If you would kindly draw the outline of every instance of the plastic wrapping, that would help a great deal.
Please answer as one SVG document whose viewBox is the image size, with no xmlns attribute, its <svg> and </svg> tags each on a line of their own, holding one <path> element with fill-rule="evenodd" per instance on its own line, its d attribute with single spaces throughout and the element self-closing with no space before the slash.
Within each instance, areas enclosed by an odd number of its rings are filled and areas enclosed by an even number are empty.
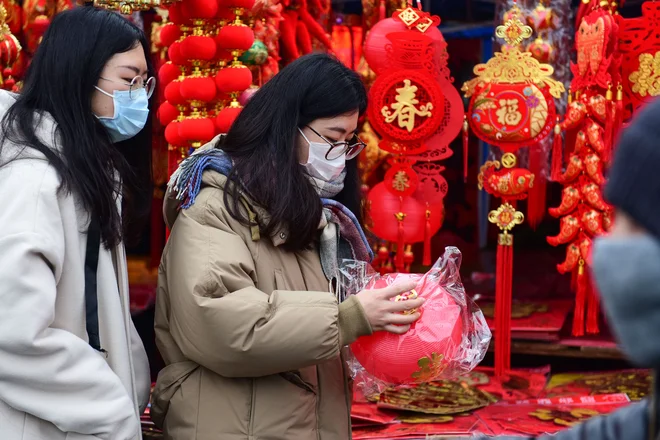
<svg viewBox="0 0 660 440">
<path fill-rule="evenodd" d="M 399 296 L 393 300 L 405 300 L 410 296 L 418 295 L 426 300 L 419 311 L 421 315 L 406 334 L 400 335 L 384 332 L 377 332 L 370 336 L 359 338 L 351 347 L 352 355 L 349 360 L 351 374 L 359 390 L 368 396 L 382 392 L 387 387 L 427 382 L 435 380 L 455 378 L 469 372 L 481 362 L 487 350 L 491 337 L 491 333 L 481 311 L 466 294 L 460 278 L 461 252 L 455 247 L 447 247 L 444 254 L 426 274 L 403 274 L 397 273 L 380 276 L 367 263 L 345 259 L 340 268 L 339 282 L 343 295 L 352 295 L 365 290 L 378 289 L 410 278 L 418 282 L 415 290 Z"/>
</svg>

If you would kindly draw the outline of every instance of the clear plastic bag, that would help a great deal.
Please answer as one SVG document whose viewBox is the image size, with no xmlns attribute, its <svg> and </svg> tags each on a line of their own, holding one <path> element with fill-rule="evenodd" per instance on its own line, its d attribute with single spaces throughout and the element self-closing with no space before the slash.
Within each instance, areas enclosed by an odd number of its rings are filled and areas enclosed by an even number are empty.
<svg viewBox="0 0 660 440">
<path fill-rule="evenodd" d="M 380 277 L 367 263 L 351 260 L 344 260 L 339 269 L 339 284 L 345 297 L 366 290 L 382 288 L 405 279 L 417 280 L 417 287 L 407 295 L 400 295 L 396 300 L 405 300 L 408 295 L 423 297 L 426 301 L 419 311 L 421 316 L 406 334 L 400 335 L 380 331 L 373 335 L 360 338 L 352 345 L 348 363 L 352 376 L 359 391 L 368 396 L 379 393 L 392 386 L 407 385 L 457 377 L 469 372 L 481 362 L 487 350 L 491 337 L 491 333 L 482 313 L 466 294 L 460 278 L 461 252 L 455 247 L 447 247 L 444 254 L 426 274 L 388 274 Z"/>
</svg>

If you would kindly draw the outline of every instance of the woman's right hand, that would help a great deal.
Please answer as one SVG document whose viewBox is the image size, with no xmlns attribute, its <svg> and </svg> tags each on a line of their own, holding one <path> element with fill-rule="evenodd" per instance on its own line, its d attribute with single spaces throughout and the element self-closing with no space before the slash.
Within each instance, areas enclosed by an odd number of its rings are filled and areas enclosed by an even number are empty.
<svg viewBox="0 0 660 440">
<path fill-rule="evenodd" d="M 374 332 L 379 331 L 386 331 L 396 334 L 405 334 L 410 328 L 411 324 L 418 320 L 421 313 L 404 314 L 402 313 L 421 307 L 425 301 L 423 298 L 411 299 L 403 301 L 392 301 L 391 298 L 414 289 L 417 283 L 413 281 L 408 281 L 394 284 L 381 289 L 366 290 L 362 291 L 356 295 L 366 313 L 369 322 Z"/>
</svg>

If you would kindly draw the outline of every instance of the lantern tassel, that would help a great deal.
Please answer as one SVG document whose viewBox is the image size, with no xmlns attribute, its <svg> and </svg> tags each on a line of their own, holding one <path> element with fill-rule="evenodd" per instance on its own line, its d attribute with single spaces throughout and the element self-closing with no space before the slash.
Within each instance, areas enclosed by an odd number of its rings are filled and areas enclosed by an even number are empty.
<svg viewBox="0 0 660 440">
<path fill-rule="evenodd" d="M 544 168 L 545 156 L 542 146 L 539 144 L 530 148 L 529 154 L 530 170 L 535 176 L 533 185 L 530 189 L 527 208 L 527 214 L 531 228 L 535 230 L 544 218 L 546 210 L 546 180 L 543 168 Z"/>
<path fill-rule="evenodd" d="M 552 164 L 551 177 L 553 181 L 558 181 L 562 175 L 563 163 L 563 149 L 561 131 L 561 127 L 559 124 L 559 118 L 557 118 L 557 122 L 554 128 L 553 144 L 552 153 Z"/>
<path fill-rule="evenodd" d="M 430 220 L 431 212 L 427 207 L 426 214 L 424 242 L 423 259 L 422 264 L 425 266 L 430 266 L 432 262 L 431 259 L 431 224 Z"/>
<path fill-rule="evenodd" d="M 495 313 L 496 317 L 495 360 L 495 375 L 502 376 L 510 369 L 511 353 L 511 316 L 512 294 L 513 252 L 513 236 L 505 232 L 498 235 L 498 244 L 496 262 L 496 284 Z"/>
<path fill-rule="evenodd" d="M 577 286 L 575 304 L 573 324 L 572 332 L 573 336 L 578 337 L 584 336 L 585 311 L 587 298 L 588 282 L 587 276 L 584 269 L 585 260 L 580 260 L 577 278 Z"/>
<path fill-rule="evenodd" d="M 401 216 L 398 223 L 398 235 L 396 255 L 396 260 L 395 265 L 397 270 L 403 271 L 404 265 L 404 252 L 405 254 L 404 245 L 404 221 Z"/>
<path fill-rule="evenodd" d="M 599 326 L 600 304 L 600 300 L 598 294 L 594 285 L 590 277 L 585 275 L 588 280 L 589 286 L 588 291 L 587 314 L 587 318 L 586 329 L 587 333 L 592 334 L 598 334 L 600 331 Z"/>
<path fill-rule="evenodd" d="M 464 115 L 464 120 L 462 130 L 463 152 L 463 166 L 464 182 L 467 182 L 468 172 L 468 155 L 469 133 L 469 125 L 467 119 L 467 115 Z"/>
</svg>

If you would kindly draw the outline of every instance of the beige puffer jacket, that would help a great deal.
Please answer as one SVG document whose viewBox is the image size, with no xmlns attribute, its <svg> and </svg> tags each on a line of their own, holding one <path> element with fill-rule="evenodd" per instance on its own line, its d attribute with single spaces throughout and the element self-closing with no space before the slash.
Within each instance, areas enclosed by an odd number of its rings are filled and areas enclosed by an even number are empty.
<svg viewBox="0 0 660 440">
<path fill-rule="evenodd" d="M 318 251 L 314 249 L 293 253 L 279 247 L 287 239 L 286 231 L 279 231 L 272 237 L 263 237 L 259 227 L 247 227 L 230 217 L 223 202 L 225 176 L 208 170 L 203 176 L 203 186 L 192 208 L 178 212 L 176 200 L 168 198 L 164 213 L 172 231 L 161 262 L 155 322 L 157 344 L 167 366 L 159 375 L 153 398 L 152 418 L 164 429 L 166 440 L 345 440 L 350 438 L 350 386 L 345 363 L 341 354 L 342 348 L 360 336 L 371 333 L 371 327 L 359 302 L 353 297 L 338 305 L 321 268 Z M 242 203 L 249 215 L 263 225 L 269 221 L 268 215 L 244 198 Z"/>
</svg>

